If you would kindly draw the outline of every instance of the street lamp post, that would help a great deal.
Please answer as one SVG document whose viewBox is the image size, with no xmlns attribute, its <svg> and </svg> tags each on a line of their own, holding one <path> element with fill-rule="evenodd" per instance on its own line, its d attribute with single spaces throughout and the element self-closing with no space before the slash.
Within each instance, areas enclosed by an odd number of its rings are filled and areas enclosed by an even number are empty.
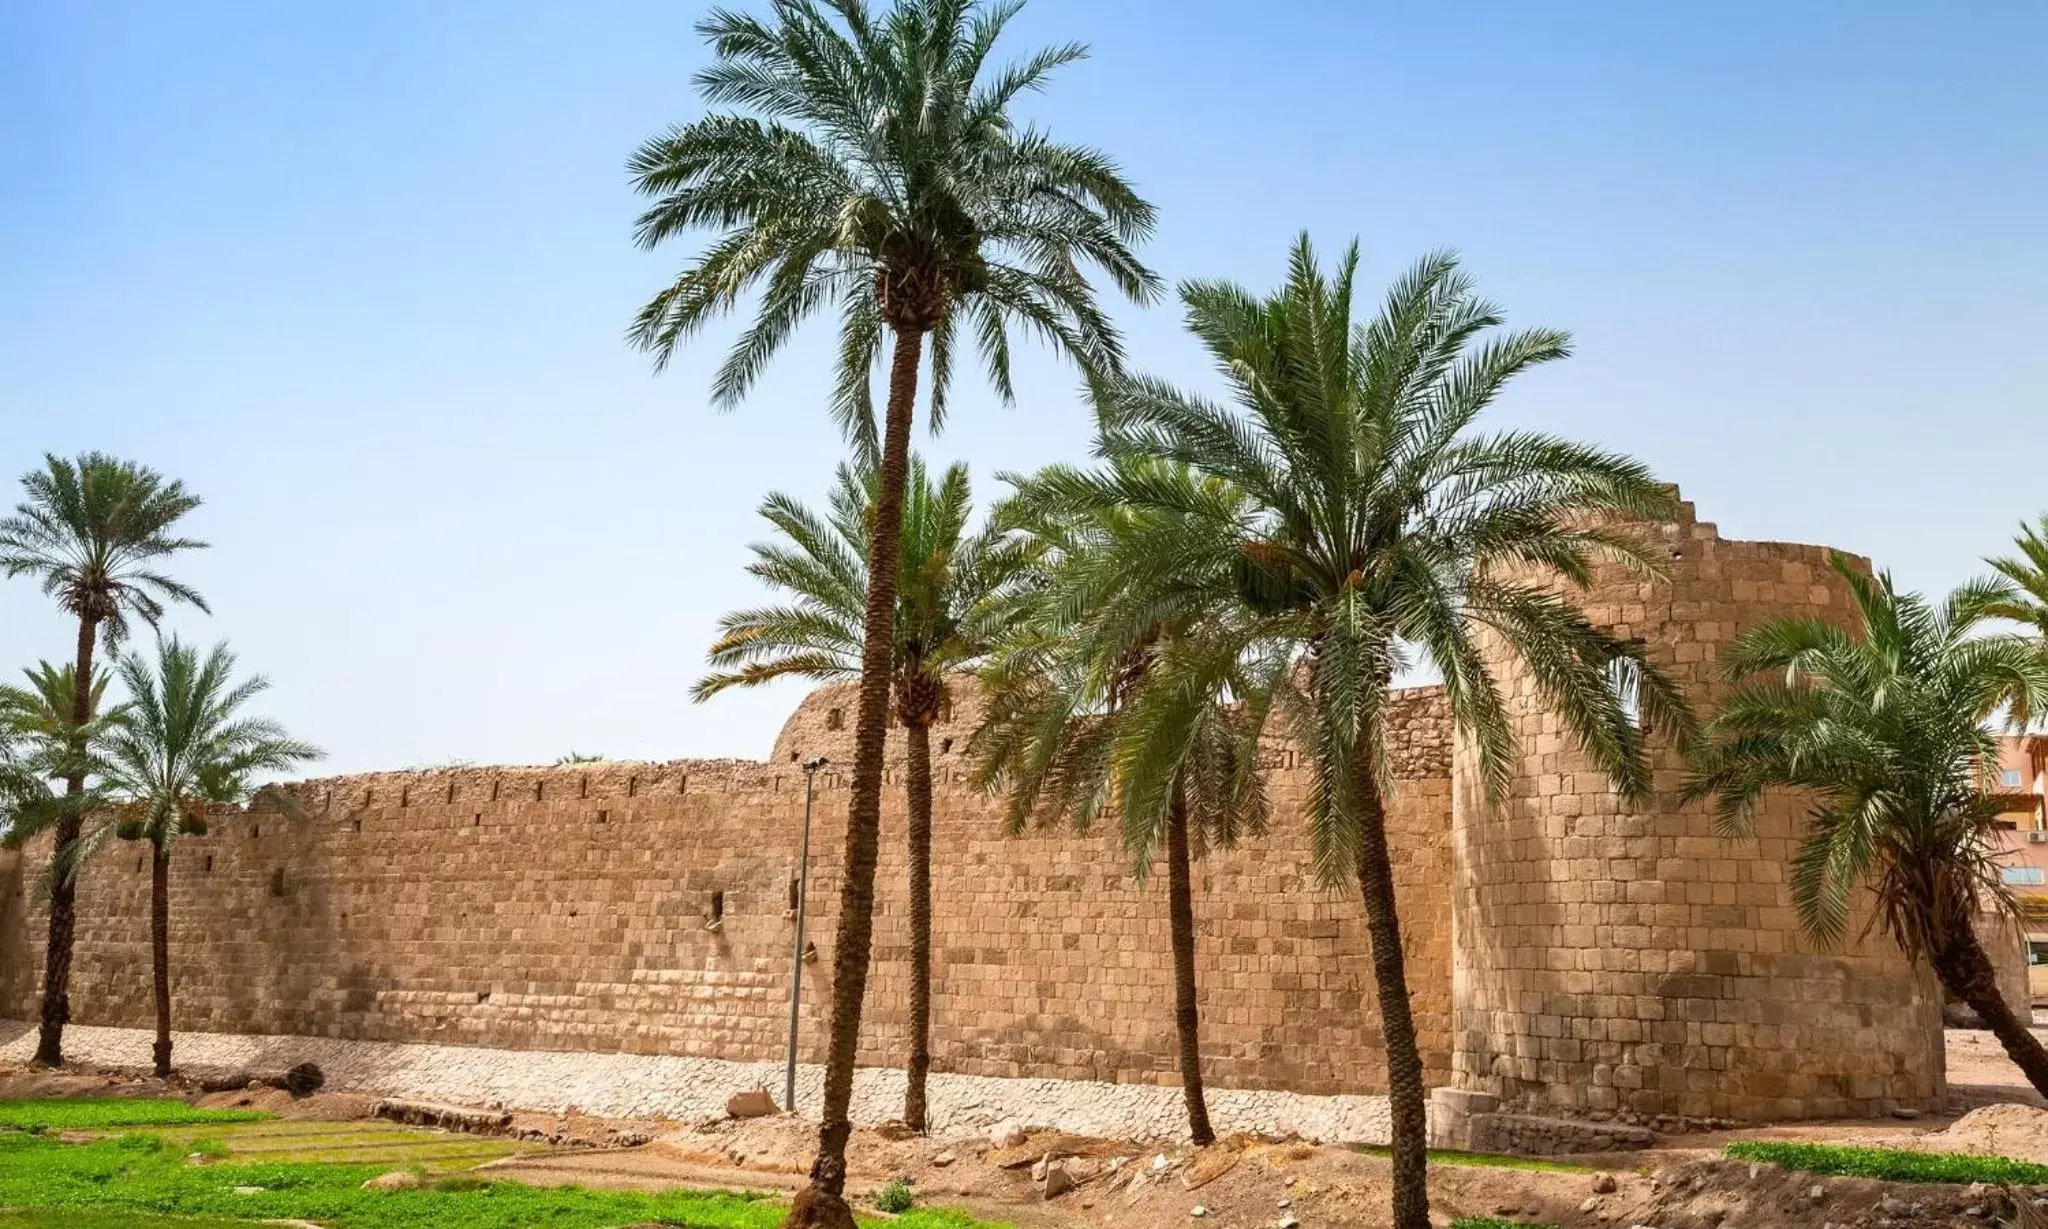
<svg viewBox="0 0 2048 1229">
<path fill-rule="evenodd" d="M 800 998 L 806 941 L 805 934 L 808 859 L 815 778 L 817 772 L 830 762 L 825 756 L 813 756 L 802 762 L 806 780 L 804 819 L 800 849 L 795 908 L 795 931 L 789 1011 L 784 1108 L 791 1113 L 796 1109 L 796 1075 Z"/>
</svg>

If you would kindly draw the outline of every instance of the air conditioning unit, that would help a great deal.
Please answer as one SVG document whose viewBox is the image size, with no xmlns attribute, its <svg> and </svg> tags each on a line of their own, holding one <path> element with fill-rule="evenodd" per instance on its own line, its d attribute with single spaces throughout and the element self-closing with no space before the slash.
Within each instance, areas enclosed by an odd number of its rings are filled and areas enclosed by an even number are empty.
<svg viewBox="0 0 2048 1229">
<path fill-rule="evenodd" d="M 2048 843 L 2048 831 L 2031 831 L 2027 833 L 2027 842 L 2033 844 Z"/>
</svg>

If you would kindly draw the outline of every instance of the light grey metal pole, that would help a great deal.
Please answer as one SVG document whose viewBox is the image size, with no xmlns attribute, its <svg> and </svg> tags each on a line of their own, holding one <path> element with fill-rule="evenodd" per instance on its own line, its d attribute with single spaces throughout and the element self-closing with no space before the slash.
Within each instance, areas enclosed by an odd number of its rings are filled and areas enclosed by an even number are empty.
<svg viewBox="0 0 2048 1229">
<path fill-rule="evenodd" d="M 806 944 L 805 931 L 808 859 L 815 777 L 816 773 L 830 761 L 825 757 L 816 755 L 801 764 L 806 777 L 806 796 L 798 873 L 795 912 L 795 930 L 787 1046 L 784 1110 L 796 1112 L 796 1076 L 799 1016 L 804 956 Z"/>
</svg>

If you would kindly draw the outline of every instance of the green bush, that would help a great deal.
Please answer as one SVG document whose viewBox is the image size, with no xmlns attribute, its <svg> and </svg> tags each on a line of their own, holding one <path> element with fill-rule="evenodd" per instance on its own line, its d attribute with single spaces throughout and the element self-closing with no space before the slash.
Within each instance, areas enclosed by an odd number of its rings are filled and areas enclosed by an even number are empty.
<svg viewBox="0 0 2048 1229">
<path fill-rule="evenodd" d="M 78 1099 L 0 1101 L 0 1127 L 35 1132 L 46 1130 L 95 1130 L 115 1128 L 257 1121 L 267 1119 L 273 1115 L 252 1110 L 200 1109 L 177 1100 L 161 1099 L 94 1098 Z"/>
<path fill-rule="evenodd" d="M 1553 1222 L 1524 1222 L 1492 1217 L 1467 1217 L 1454 1220 L 1450 1229 L 1561 1229 Z"/>
<path fill-rule="evenodd" d="M 1727 1145 L 1723 1153 L 1731 1159 L 1767 1162 L 1795 1171 L 1907 1182 L 1967 1184 L 1972 1183 L 2034 1185 L 2048 1184 L 2048 1166 L 2000 1157 L 1775 1141 L 1740 1141 Z"/>
<path fill-rule="evenodd" d="M 879 1210 L 892 1214 L 900 1214 L 910 1210 L 914 1205 L 915 1201 L 913 1193 L 908 1183 L 897 1177 L 876 1191 L 873 1197 L 873 1203 Z"/>
</svg>

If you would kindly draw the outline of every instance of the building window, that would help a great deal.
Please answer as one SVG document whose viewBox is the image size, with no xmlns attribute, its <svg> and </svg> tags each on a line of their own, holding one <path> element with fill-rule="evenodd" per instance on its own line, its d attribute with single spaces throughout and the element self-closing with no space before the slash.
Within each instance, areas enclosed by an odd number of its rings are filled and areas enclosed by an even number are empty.
<svg viewBox="0 0 2048 1229">
<path fill-rule="evenodd" d="M 2009 886 L 2042 886 L 2048 883 L 2048 868 L 2034 867 L 2006 867 L 2001 870 L 2002 882 Z"/>
<path fill-rule="evenodd" d="M 2000 775 L 2000 782 L 2001 788 L 2011 789 L 2020 787 L 2022 776 L 2021 772 L 2017 770 L 2003 770 Z"/>
<path fill-rule="evenodd" d="M 842 708 L 835 707 L 829 709 L 826 716 L 825 727 L 827 731 L 838 731 L 844 728 L 844 712 Z"/>
<path fill-rule="evenodd" d="M 1607 668 L 1607 686 L 1616 699 L 1629 723 L 1639 729 L 1644 728 L 1640 700 L 1641 666 L 1635 658 L 1628 656 L 1617 656 L 1610 661 Z"/>
</svg>

